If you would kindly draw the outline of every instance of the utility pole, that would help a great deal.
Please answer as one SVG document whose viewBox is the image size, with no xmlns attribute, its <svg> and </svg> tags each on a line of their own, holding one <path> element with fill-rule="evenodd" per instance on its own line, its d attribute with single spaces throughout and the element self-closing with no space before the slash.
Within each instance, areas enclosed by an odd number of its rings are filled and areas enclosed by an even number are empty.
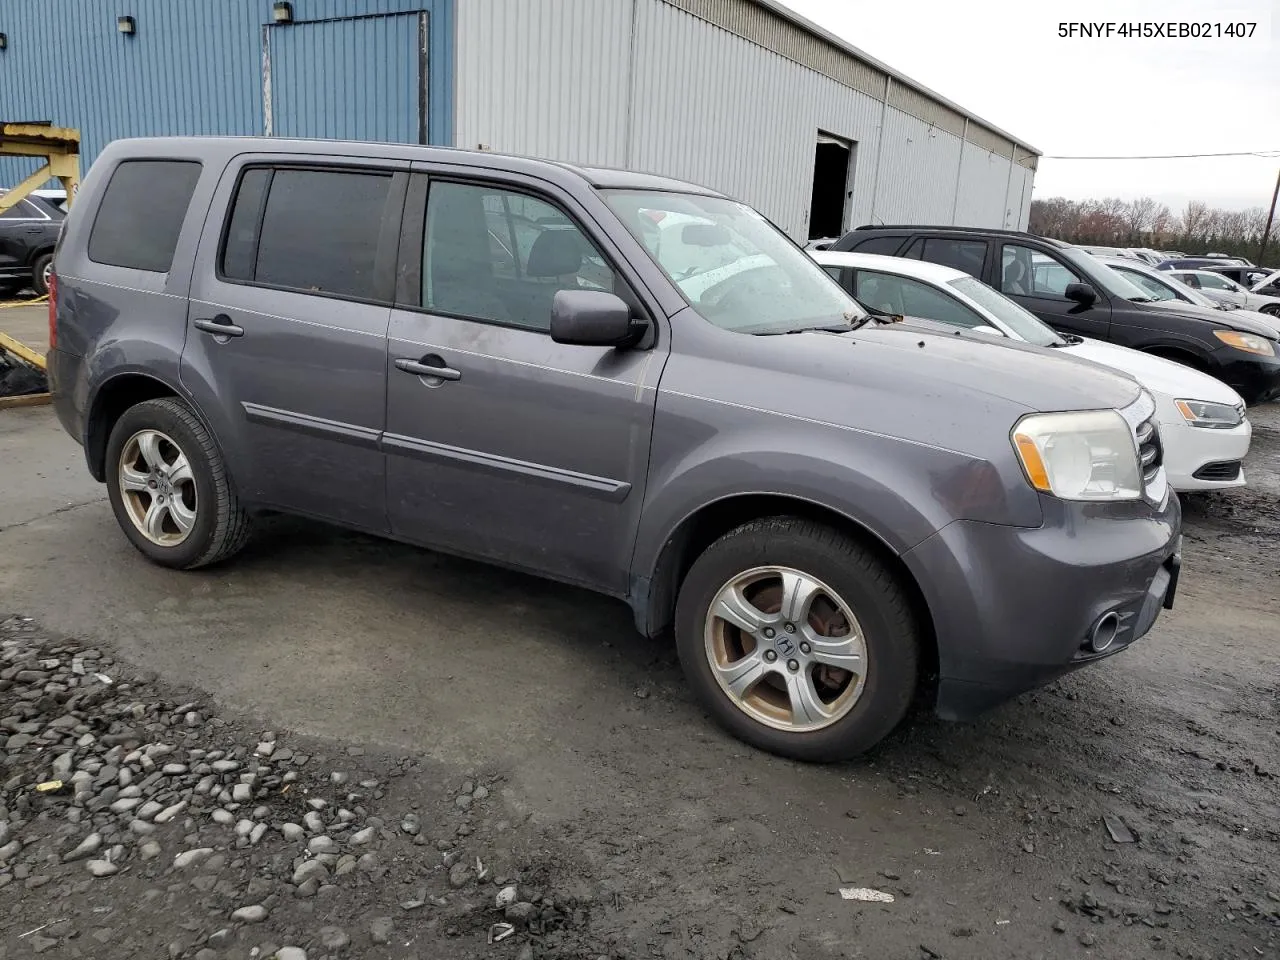
<svg viewBox="0 0 1280 960">
<path fill-rule="evenodd" d="M 1269 236 L 1275 215 L 1277 203 L 1277 198 L 1280 197 L 1280 171 L 1277 175 L 1276 186 L 1273 193 L 1270 209 L 1264 230 L 1258 257 L 1258 266 L 1264 265 L 1264 258 L 1268 243 Z"/>
</svg>

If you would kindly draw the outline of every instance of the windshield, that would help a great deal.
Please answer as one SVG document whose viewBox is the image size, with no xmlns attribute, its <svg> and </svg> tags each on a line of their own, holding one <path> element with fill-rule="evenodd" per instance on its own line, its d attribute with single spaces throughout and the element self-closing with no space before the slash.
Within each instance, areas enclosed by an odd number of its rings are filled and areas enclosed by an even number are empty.
<svg viewBox="0 0 1280 960">
<path fill-rule="evenodd" d="M 1061 255 L 1086 276 L 1093 283 L 1111 297 L 1139 302 L 1145 302 L 1153 299 L 1145 292 L 1115 270 L 1088 254 L 1075 249 L 1061 250 Z"/>
<path fill-rule="evenodd" d="M 1148 296 L 1157 301 L 1171 301 L 1184 300 L 1203 307 L 1217 308 L 1217 304 L 1197 291 L 1172 277 L 1165 277 L 1149 272 L 1136 270 L 1126 267 L 1113 267 L 1112 269 L 1121 274 L 1128 280 L 1146 292 Z"/>
<path fill-rule="evenodd" d="M 973 301 L 1007 327 L 1018 337 L 1027 342 L 1039 346 L 1061 345 L 1065 342 L 1054 330 L 1016 303 L 982 282 L 967 276 L 950 281 L 949 285 Z"/>
<path fill-rule="evenodd" d="M 769 334 L 821 328 L 847 328 L 867 314 L 827 273 L 757 212 L 745 205 L 725 199 L 686 194 L 645 191 L 602 190 L 608 204 L 702 317 L 722 328 L 742 333 Z"/>
</svg>

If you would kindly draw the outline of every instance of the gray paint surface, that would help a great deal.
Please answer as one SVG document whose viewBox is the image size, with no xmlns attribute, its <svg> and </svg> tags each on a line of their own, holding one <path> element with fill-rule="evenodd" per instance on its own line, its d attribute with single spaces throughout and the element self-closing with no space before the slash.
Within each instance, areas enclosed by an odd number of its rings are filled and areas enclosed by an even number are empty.
<svg viewBox="0 0 1280 960">
<path fill-rule="evenodd" d="M 50 358 L 59 417 L 77 439 L 92 440 L 96 397 L 115 377 L 141 371 L 187 399 L 213 431 L 244 499 L 536 573 L 628 598 L 644 628 L 659 627 L 649 597 L 663 547 L 698 510 L 729 498 L 767 494 L 827 509 L 885 545 L 912 574 L 928 606 L 946 680 L 1016 689 L 1071 664 L 1090 621 L 1106 603 L 1138 604 L 1176 544 L 1178 501 L 1075 506 L 1037 495 L 1023 477 L 1008 439 L 1013 424 L 1027 412 L 1128 407 L 1140 394 L 1133 380 L 1020 344 L 980 342 L 908 324 L 869 325 L 850 333 L 752 338 L 704 322 L 608 208 L 595 184 L 670 189 L 668 181 L 494 155 L 388 145 L 240 139 L 121 141 L 107 149 L 85 184 L 59 253 L 59 347 Z M 227 204 L 240 166 L 273 156 L 283 162 L 355 163 L 523 185 L 569 212 L 629 283 L 652 328 L 649 348 L 620 351 L 556 344 L 543 333 L 402 308 L 224 283 L 212 269 Z M 158 155 L 198 158 L 204 166 L 169 275 L 142 275 L 89 262 L 86 227 L 113 166 L 126 158 Z M 1016 602 L 1058 611 L 1049 628 L 1030 638 L 999 587 L 1000 571 L 1010 565 L 1027 573 Z M 461 374 L 455 382 L 431 383 L 395 368 L 394 360 L 433 352 Z M 193 325 L 215 309 L 234 318 L 246 335 L 221 342 Z"/>
</svg>

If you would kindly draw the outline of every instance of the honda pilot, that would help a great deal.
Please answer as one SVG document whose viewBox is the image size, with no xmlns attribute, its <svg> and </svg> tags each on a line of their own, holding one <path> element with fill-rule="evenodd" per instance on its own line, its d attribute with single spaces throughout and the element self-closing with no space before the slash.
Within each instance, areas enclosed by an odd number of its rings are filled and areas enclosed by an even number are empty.
<svg viewBox="0 0 1280 960">
<path fill-rule="evenodd" d="M 923 690 L 943 717 L 960 718 L 1132 646 L 1173 601 L 1180 561 L 1180 507 L 1167 482 L 1153 398 L 1128 376 L 1012 343 L 988 343 L 871 316 L 762 214 L 717 192 L 657 176 L 421 146 L 241 138 L 119 140 L 102 152 L 84 182 L 55 258 L 48 367 L 58 415 L 106 491 L 122 532 L 151 562 L 183 570 L 226 561 L 246 543 L 257 514 L 280 510 L 577 585 L 625 600 L 641 634 L 672 633 L 688 680 L 707 712 L 740 739 L 786 756 L 822 762 L 859 754 L 889 734 Z"/>
</svg>

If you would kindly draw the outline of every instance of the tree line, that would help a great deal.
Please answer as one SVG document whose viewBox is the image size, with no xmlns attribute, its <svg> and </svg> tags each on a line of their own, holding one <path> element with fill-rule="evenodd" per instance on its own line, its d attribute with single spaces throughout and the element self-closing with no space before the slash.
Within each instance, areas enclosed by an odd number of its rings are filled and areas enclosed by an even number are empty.
<svg viewBox="0 0 1280 960">
<path fill-rule="evenodd" d="M 1190 201 L 1179 215 L 1149 196 L 1132 201 L 1111 198 L 1078 201 L 1056 198 L 1032 201 L 1028 228 L 1030 232 L 1076 244 L 1127 247 L 1147 247 L 1159 250 L 1175 249 L 1190 255 L 1213 252 L 1252 257 L 1259 252 L 1268 211 L 1260 206 L 1241 211 L 1214 208 L 1201 201 Z M 1268 248 L 1277 249 L 1277 226 L 1273 224 Z"/>
</svg>

